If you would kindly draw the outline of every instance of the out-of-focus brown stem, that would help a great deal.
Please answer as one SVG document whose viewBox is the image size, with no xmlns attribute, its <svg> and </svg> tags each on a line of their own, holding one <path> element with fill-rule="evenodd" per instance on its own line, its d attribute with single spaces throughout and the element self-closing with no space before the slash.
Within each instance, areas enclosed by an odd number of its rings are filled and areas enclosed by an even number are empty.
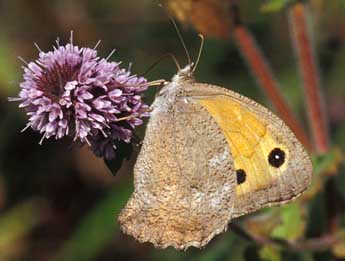
<svg viewBox="0 0 345 261">
<path fill-rule="evenodd" d="M 231 223 L 229 226 L 232 231 L 239 235 L 247 240 L 254 242 L 259 245 L 271 245 L 282 246 L 290 249 L 296 251 L 304 251 L 308 250 L 315 251 L 324 251 L 330 248 L 338 242 L 337 238 L 331 235 L 325 235 L 318 238 L 313 238 L 294 241 L 285 240 L 281 239 L 276 239 L 267 237 L 257 236 L 250 233 L 246 230 L 242 229 L 240 226 L 235 223 Z"/>
<path fill-rule="evenodd" d="M 309 12 L 308 8 L 303 3 L 297 3 L 290 9 L 290 25 L 295 48 L 303 81 L 310 125 L 313 135 L 315 150 L 318 153 L 326 152 L 329 148 L 328 124 L 326 118 L 325 105 L 321 91 L 320 76 L 313 47 L 312 36 L 308 26 Z M 325 185 L 325 191 L 327 214 L 328 229 L 327 232 L 330 233 L 337 231 L 341 211 L 335 202 L 339 202 L 334 179 L 329 179 Z"/>
<path fill-rule="evenodd" d="M 329 142 L 327 124 L 324 103 L 321 93 L 319 73 L 313 47 L 311 34 L 308 25 L 308 19 L 309 15 L 308 10 L 303 3 L 297 3 L 290 9 L 290 22 L 291 30 L 300 69 L 303 81 L 309 118 L 310 126 L 313 136 L 315 151 L 319 153 L 326 152 L 329 147 Z"/>
<path fill-rule="evenodd" d="M 308 149 L 312 148 L 311 147 L 310 143 L 305 133 L 301 127 L 299 123 L 292 112 L 289 106 L 281 94 L 281 90 L 278 83 L 275 79 L 270 68 L 252 35 L 244 25 L 240 24 L 235 24 L 234 33 L 234 38 L 244 58 L 251 69 L 258 82 L 265 92 L 276 109 L 279 115 L 292 130 L 300 141 Z"/>
</svg>

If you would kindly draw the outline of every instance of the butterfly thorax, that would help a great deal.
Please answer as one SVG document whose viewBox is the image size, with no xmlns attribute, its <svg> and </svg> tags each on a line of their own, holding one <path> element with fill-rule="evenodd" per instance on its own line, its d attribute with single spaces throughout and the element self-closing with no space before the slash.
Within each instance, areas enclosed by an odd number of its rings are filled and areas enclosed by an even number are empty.
<svg viewBox="0 0 345 261">
<path fill-rule="evenodd" d="M 192 66 L 191 65 L 187 65 L 182 69 L 180 70 L 173 76 L 172 81 L 163 87 L 160 93 L 170 92 L 170 94 L 177 93 L 184 89 L 189 83 L 195 82 Z"/>
<path fill-rule="evenodd" d="M 166 111 L 170 111 L 172 106 L 176 105 L 176 100 L 181 97 L 185 97 L 188 88 L 191 84 L 195 82 L 192 67 L 188 65 L 179 71 L 172 79 L 172 81 L 165 85 L 160 91 L 154 102 L 151 107 L 152 110 L 155 111 L 155 109 L 162 111 L 162 110 Z"/>
</svg>

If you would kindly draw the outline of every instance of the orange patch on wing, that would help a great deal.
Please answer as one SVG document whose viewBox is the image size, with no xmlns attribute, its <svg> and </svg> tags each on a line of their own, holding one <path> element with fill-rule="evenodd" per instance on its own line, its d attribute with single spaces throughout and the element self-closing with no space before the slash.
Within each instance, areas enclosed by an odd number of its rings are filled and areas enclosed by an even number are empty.
<svg viewBox="0 0 345 261">
<path fill-rule="evenodd" d="M 243 169 L 246 174 L 246 178 L 244 182 L 236 187 L 236 192 L 238 196 L 270 187 L 272 183 L 279 174 L 279 170 L 275 170 L 268 164 L 268 154 L 277 144 L 268 131 L 266 121 L 260 120 L 259 116 L 250 111 L 240 103 L 226 96 L 216 96 L 211 98 L 199 100 L 200 104 L 210 113 L 222 130 L 230 148 L 236 169 Z"/>
</svg>

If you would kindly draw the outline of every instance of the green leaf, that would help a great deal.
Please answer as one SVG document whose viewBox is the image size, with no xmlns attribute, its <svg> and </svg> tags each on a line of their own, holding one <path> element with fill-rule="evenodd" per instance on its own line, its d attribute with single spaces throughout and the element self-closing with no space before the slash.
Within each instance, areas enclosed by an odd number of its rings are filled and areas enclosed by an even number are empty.
<svg viewBox="0 0 345 261">
<path fill-rule="evenodd" d="M 317 155 L 312 155 L 313 170 L 313 176 L 312 183 L 307 191 L 304 193 L 303 198 L 306 199 L 310 199 L 314 197 L 322 188 L 324 184 L 329 176 L 328 174 L 332 175 L 337 172 L 337 170 L 342 159 L 343 158 L 342 153 L 339 149 L 335 148 L 326 153 Z"/>
<path fill-rule="evenodd" d="M 56 260 L 72 260 L 76 261 L 81 260 L 94 260 L 100 252 L 110 241 L 119 230 L 119 227 L 117 223 L 117 217 L 130 195 L 132 188 L 127 184 L 123 184 L 121 189 L 117 186 L 111 191 L 108 194 L 95 208 L 91 210 L 89 214 L 82 220 L 76 230 L 68 241 L 67 241 L 58 254 Z"/>
<path fill-rule="evenodd" d="M 305 221 L 302 214 L 302 210 L 300 205 L 298 202 L 296 202 L 280 207 L 281 215 L 281 224 L 276 227 L 272 232 L 272 237 L 290 240 L 294 240 L 298 238 L 303 235 L 305 227 Z"/>
<path fill-rule="evenodd" d="M 345 258 L 345 229 L 342 229 L 336 232 L 337 238 L 337 242 L 334 244 L 333 244 L 331 249 L 333 254 L 337 257 L 340 258 Z"/>
<path fill-rule="evenodd" d="M 260 257 L 262 260 L 273 261 L 280 261 L 281 259 L 281 255 L 280 251 L 277 247 L 269 246 L 265 246 L 261 248 L 259 252 Z"/>
<path fill-rule="evenodd" d="M 280 210 L 280 208 L 276 206 L 277 207 L 268 208 L 262 211 L 260 215 L 253 216 L 250 218 L 246 219 L 245 224 L 246 230 L 255 235 L 261 237 L 269 237 L 274 229 L 281 223 Z"/>
<path fill-rule="evenodd" d="M 267 0 L 266 3 L 261 6 L 261 11 L 267 13 L 271 13 L 280 11 L 282 9 L 288 4 L 292 2 L 292 0 Z"/>
<path fill-rule="evenodd" d="M 34 226 L 40 222 L 39 213 L 40 208 L 42 205 L 40 201 L 40 205 L 37 201 L 30 201 L 19 205 L 6 212 L 2 213 L 0 220 L 0 260 L 7 260 L 11 259 L 6 255 L 11 255 L 7 251 L 11 252 L 11 248 L 15 245 L 17 241 L 25 237 L 34 227 Z"/>
<path fill-rule="evenodd" d="M 110 161 L 108 160 L 104 160 L 104 161 L 106 165 L 114 176 L 115 176 L 118 171 L 121 167 L 123 163 L 124 159 L 129 160 L 130 157 L 133 151 L 133 147 L 132 144 L 129 144 L 122 141 L 117 141 L 115 142 L 116 150 L 116 157 L 115 159 Z"/>
<path fill-rule="evenodd" d="M 227 235 L 220 239 L 215 238 L 214 244 L 210 244 L 197 256 L 196 254 L 194 260 L 202 261 L 217 260 L 226 260 L 226 256 L 231 256 L 231 260 L 239 260 L 237 261 L 243 260 L 242 257 L 246 246 L 246 242 L 243 242 L 241 238 L 237 238 L 237 236 L 229 231 Z"/>
<path fill-rule="evenodd" d="M 19 77 L 18 66 L 15 61 L 16 56 L 15 55 L 16 52 L 11 45 L 5 38 L 1 37 L 0 38 L 0 58 L 1 56 L 0 63 L 0 91 L 5 95 L 13 95 L 17 92 L 19 88 L 19 84 L 14 84 L 12 83 L 17 82 Z"/>
<path fill-rule="evenodd" d="M 333 165 L 337 165 L 339 162 L 338 163 L 338 158 L 343 156 L 339 150 L 337 149 L 333 149 L 326 153 L 318 155 L 313 155 L 312 157 L 312 161 L 314 169 L 314 173 L 317 175 L 321 174 L 321 173 L 325 172 L 333 167 Z"/>
</svg>

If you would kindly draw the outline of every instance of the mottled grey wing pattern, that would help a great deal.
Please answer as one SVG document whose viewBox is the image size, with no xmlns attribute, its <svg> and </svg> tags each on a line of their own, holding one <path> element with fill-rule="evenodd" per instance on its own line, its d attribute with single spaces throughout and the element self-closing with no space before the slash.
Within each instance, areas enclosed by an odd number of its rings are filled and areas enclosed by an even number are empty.
<svg viewBox="0 0 345 261">
<path fill-rule="evenodd" d="M 151 242 L 157 247 L 164 248 L 168 246 L 173 246 L 178 249 L 185 249 L 190 246 L 199 247 L 205 246 L 213 236 L 227 229 L 227 225 L 231 218 L 234 205 L 234 189 L 236 185 L 236 180 L 233 163 L 228 145 L 219 127 L 203 107 L 195 103 L 191 103 L 184 99 L 179 99 L 171 101 L 158 97 L 153 105 L 153 110 L 147 128 L 143 145 L 134 170 L 134 192 L 126 206 L 122 211 L 118 219 L 122 229 L 126 233 L 131 235 L 141 242 Z"/>
</svg>

